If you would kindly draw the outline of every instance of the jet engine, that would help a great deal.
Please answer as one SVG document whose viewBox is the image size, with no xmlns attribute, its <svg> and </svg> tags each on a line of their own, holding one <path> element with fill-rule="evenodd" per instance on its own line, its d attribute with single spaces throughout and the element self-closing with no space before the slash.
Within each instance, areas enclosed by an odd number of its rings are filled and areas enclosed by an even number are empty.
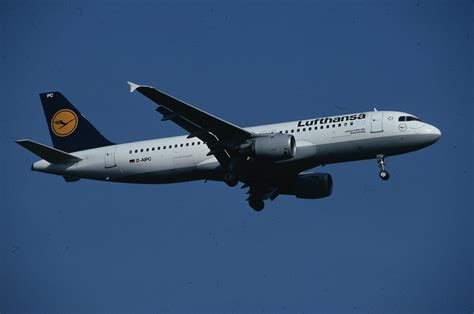
<svg viewBox="0 0 474 314">
<path fill-rule="evenodd" d="M 327 197 L 331 195 L 333 186 L 333 183 L 331 175 L 326 173 L 311 173 L 307 174 L 302 174 L 298 175 L 295 179 L 279 189 L 280 194 L 294 195 L 298 198 L 307 199 L 314 199 Z"/>
<path fill-rule="evenodd" d="M 241 148 L 241 153 L 254 157 L 258 159 L 265 159 L 275 161 L 286 160 L 291 158 L 295 155 L 296 151 L 296 143 L 295 139 L 293 135 L 285 134 L 281 134 L 273 134 L 266 136 L 259 137 L 254 140 L 250 143 Z"/>
</svg>

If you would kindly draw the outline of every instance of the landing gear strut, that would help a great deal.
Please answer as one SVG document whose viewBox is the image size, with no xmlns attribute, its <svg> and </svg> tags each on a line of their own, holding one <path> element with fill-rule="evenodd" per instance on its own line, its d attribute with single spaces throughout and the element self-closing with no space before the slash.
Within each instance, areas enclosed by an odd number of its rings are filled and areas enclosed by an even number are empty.
<svg viewBox="0 0 474 314">
<path fill-rule="evenodd" d="M 258 212 L 262 210 L 264 210 L 263 209 L 265 205 L 263 199 L 257 196 L 251 195 L 248 200 L 249 204 L 249 206 L 253 209 Z"/>
<path fill-rule="evenodd" d="M 377 162 L 379 166 L 380 169 L 379 176 L 383 181 L 387 181 L 390 177 L 389 171 L 385 170 L 385 164 L 384 160 L 385 156 L 383 155 L 377 155 Z"/>
</svg>

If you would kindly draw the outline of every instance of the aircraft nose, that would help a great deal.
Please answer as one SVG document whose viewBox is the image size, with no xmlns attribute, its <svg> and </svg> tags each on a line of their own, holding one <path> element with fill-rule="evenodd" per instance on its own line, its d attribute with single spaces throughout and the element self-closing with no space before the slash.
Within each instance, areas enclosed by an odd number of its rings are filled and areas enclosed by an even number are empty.
<svg viewBox="0 0 474 314">
<path fill-rule="evenodd" d="M 439 139 L 441 136 L 441 131 L 436 127 L 432 125 L 426 124 L 425 127 L 422 128 L 422 133 L 428 142 L 430 142 L 430 144 L 434 143 L 439 140 Z"/>
<path fill-rule="evenodd" d="M 433 126 L 430 127 L 432 127 L 432 131 L 435 136 L 436 134 L 436 140 L 438 140 L 441 136 L 441 132 L 437 127 Z"/>
</svg>

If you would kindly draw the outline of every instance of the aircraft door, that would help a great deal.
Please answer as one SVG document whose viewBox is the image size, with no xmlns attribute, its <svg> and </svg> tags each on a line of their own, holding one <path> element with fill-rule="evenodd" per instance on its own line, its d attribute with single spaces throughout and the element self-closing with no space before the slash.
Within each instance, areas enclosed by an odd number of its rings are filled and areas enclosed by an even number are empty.
<svg viewBox="0 0 474 314">
<path fill-rule="evenodd" d="M 383 112 L 375 111 L 371 113 L 371 133 L 374 133 L 383 132 Z"/>
<path fill-rule="evenodd" d="M 116 146 L 110 146 L 106 148 L 105 157 L 105 168 L 109 168 L 116 167 L 115 156 Z"/>
</svg>

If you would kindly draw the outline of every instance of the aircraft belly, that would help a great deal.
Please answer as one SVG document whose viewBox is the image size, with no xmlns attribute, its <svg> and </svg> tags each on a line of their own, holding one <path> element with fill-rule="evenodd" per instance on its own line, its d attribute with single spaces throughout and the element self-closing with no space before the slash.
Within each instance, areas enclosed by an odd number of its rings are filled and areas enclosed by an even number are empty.
<svg viewBox="0 0 474 314">
<path fill-rule="evenodd" d="M 317 159 L 319 164 L 325 164 L 350 161 L 375 158 L 377 154 L 382 154 L 386 156 L 396 155 L 405 153 L 419 149 L 423 147 L 418 136 L 414 134 L 410 134 L 406 135 L 380 136 L 357 139 L 351 139 L 346 141 L 342 141 L 327 143 L 317 145 Z"/>
<path fill-rule="evenodd" d="M 206 166 L 196 165 L 196 157 L 192 155 L 174 155 L 168 155 L 156 160 L 151 167 L 143 167 L 130 172 L 120 177 L 114 179 L 114 181 L 132 183 L 147 183 L 154 184 L 183 182 L 197 180 L 203 180 L 212 177 L 212 173 L 220 166 L 214 157 L 214 162 L 210 162 Z"/>
</svg>

